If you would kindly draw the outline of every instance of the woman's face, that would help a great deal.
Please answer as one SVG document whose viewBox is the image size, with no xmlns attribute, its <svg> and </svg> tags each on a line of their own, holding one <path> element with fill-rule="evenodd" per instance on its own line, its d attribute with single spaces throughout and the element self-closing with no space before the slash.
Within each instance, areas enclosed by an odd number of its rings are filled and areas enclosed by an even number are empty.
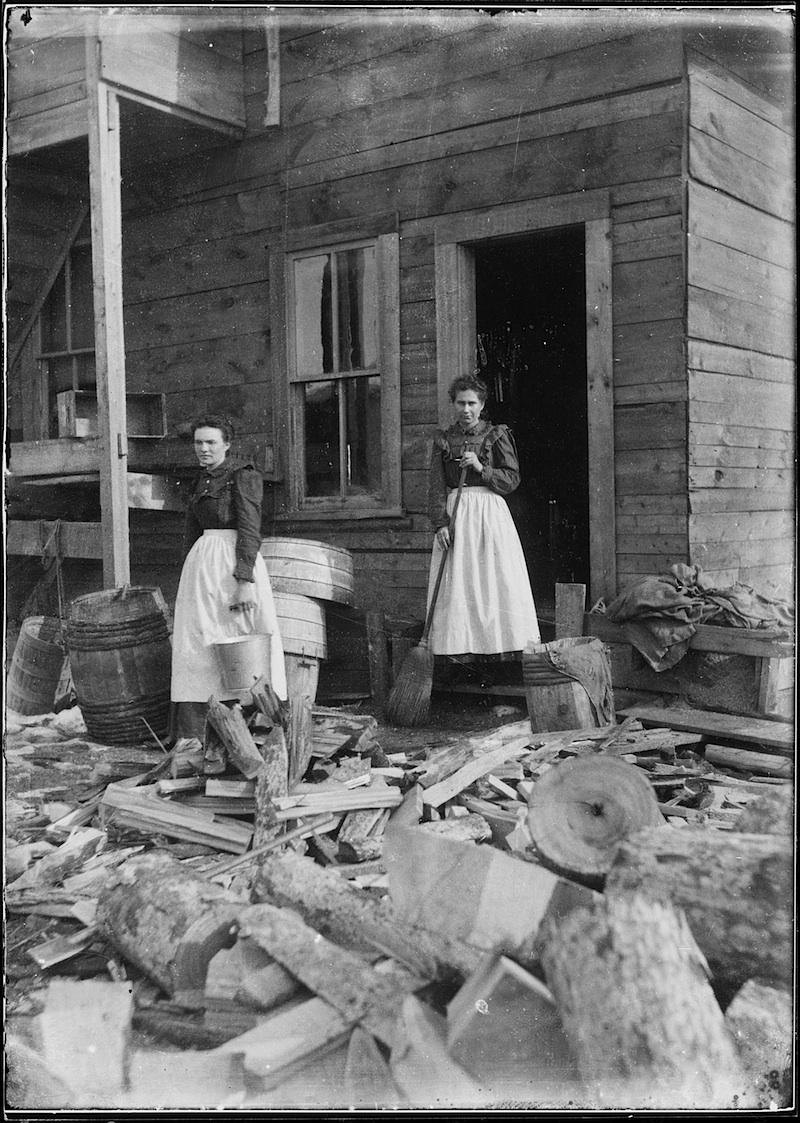
<svg viewBox="0 0 800 1123">
<path fill-rule="evenodd" d="M 230 447 L 230 443 L 226 441 L 221 430 L 213 427 L 200 427 L 194 431 L 194 449 L 200 463 L 204 468 L 216 468 L 222 464 Z"/>
<path fill-rule="evenodd" d="M 454 408 L 457 419 L 464 425 L 470 427 L 478 421 L 483 407 L 483 403 L 474 391 L 462 390 L 457 393 L 454 400 Z"/>
</svg>

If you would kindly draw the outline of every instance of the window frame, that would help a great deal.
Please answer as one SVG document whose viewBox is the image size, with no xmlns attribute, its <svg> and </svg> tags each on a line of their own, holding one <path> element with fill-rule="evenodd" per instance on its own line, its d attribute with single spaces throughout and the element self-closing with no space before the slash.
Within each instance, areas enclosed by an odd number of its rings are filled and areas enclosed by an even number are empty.
<svg viewBox="0 0 800 1123">
<path fill-rule="evenodd" d="M 393 230 L 327 231 L 325 239 L 295 237 L 283 250 L 281 274 L 285 297 L 283 302 L 285 371 L 282 379 L 288 425 L 282 434 L 287 487 L 284 507 L 276 516 L 291 519 L 323 520 L 390 517 L 402 515 L 401 496 L 399 281 L 399 237 L 395 226 Z M 375 249 L 377 358 L 376 370 L 332 371 L 318 377 L 299 374 L 296 367 L 296 327 L 294 289 L 294 262 L 302 258 L 371 247 Z M 380 375 L 381 401 L 381 490 L 379 495 L 329 496 L 306 496 L 305 491 L 305 449 L 302 387 L 311 381 L 338 381 L 374 375 Z"/>
</svg>

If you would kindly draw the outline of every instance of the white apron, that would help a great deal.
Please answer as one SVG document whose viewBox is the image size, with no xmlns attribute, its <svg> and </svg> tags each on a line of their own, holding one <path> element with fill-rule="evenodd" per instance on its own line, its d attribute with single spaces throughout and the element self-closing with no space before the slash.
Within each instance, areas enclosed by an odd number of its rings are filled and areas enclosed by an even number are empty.
<svg viewBox="0 0 800 1123">
<path fill-rule="evenodd" d="M 271 686 L 280 699 L 287 699 L 287 690 L 283 648 L 268 574 L 263 558 L 257 554 L 253 572 L 257 606 L 252 610 L 232 612 L 229 607 L 237 586 L 233 573 L 236 563 L 237 531 L 232 529 L 209 529 L 194 543 L 184 563 L 176 599 L 173 626 L 171 701 L 207 702 L 212 693 L 218 700 L 236 698 L 237 694 L 224 690 L 213 644 L 223 639 L 251 633 L 269 633 L 271 637 Z"/>
<path fill-rule="evenodd" d="M 522 546 L 506 501 L 486 486 L 463 488 L 455 522 L 453 541 L 449 549 L 429 635 L 429 649 L 435 655 L 492 654 L 523 651 L 528 642 L 540 640 L 538 621 Z M 428 589 L 428 607 L 438 571 L 442 551 L 434 538 Z M 457 492 L 453 489 L 447 497 L 447 513 L 451 515 Z"/>
</svg>

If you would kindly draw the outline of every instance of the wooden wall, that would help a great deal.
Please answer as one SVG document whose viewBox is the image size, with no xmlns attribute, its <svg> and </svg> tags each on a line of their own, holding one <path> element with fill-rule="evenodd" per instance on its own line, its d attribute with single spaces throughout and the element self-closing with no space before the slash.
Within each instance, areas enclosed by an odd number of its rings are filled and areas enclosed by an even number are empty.
<svg viewBox="0 0 800 1123">
<path fill-rule="evenodd" d="M 689 518 L 691 559 L 723 581 L 739 579 L 760 588 L 774 587 L 789 596 L 793 587 L 794 535 L 794 330 L 795 268 L 793 179 L 794 169 L 793 140 L 783 111 L 725 71 L 695 58 L 689 63 L 688 291 L 687 300 L 689 391 Z"/>
</svg>

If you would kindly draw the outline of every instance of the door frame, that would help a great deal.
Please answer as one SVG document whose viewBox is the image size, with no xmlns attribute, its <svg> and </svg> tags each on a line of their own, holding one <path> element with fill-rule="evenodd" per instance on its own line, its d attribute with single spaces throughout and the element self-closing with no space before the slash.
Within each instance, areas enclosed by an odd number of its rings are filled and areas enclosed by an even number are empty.
<svg viewBox="0 0 800 1123">
<path fill-rule="evenodd" d="M 530 201 L 442 217 L 434 223 L 438 424 L 447 426 L 451 414 L 447 388 L 457 373 L 470 373 L 474 367 L 476 329 L 475 246 L 497 238 L 520 236 L 561 226 L 584 225 L 585 237 L 585 265 L 590 572 L 590 601 L 616 595 L 615 493 L 614 476 L 612 253 L 610 192 L 602 190 Z"/>
</svg>

